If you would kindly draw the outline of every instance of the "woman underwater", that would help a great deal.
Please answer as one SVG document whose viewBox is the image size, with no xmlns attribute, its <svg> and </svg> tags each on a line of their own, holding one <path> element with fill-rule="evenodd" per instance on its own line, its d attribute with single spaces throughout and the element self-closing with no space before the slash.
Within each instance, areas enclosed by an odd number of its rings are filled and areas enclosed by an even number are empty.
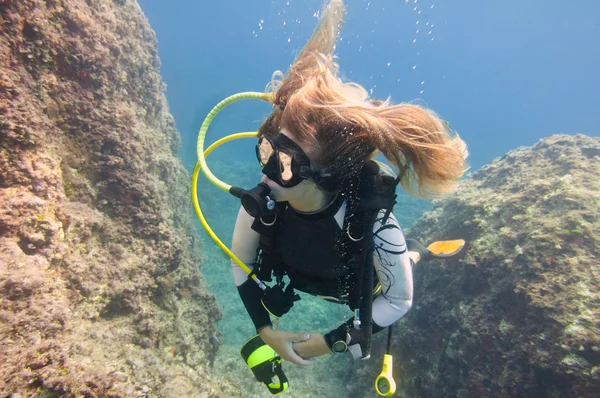
<svg viewBox="0 0 600 398">
<path fill-rule="evenodd" d="M 367 168 L 373 168 L 375 155 L 382 154 L 397 169 L 399 178 L 393 179 L 392 189 L 399 182 L 408 193 L 422 198 L 436 198 L 452 192 L 466 169 L 466 146 L 435 113 L 420 106 L 404 103 L 393 105 L 388 101 L 371 100 L 364 88 L 357 84 L 341 82 L 333 52 L 345 15 L 345 6 L 341 0 L 332 0 L 324 9 L 315 31 L 285 75 L 277 85 L 272 84 L 274 109 L 260 128 L 256 152 L 264 174 L 262 181 L 269 187 L 278 207 L 277 222 L 272 225 L 271 242 L 278 259 L 274 271 L 288 276 L 293 288 L 344 304 L 355 302 L 360 281 L 356 277 L 356 268 L 346 266 L 343 244 L 357 241 L 350 232 L 348 221 L 357 210 L 359 186 Z M 399 320 L 411 307 L 413 294 L 412 265 L 433 254 L 415 241 L 407 240 L 393 215 L 382 205 L 372 224 L 372 234 L 363 234 L 372 246 L 367 264 L 373 267 L 375 293 L 371 301 L 372 334 Z M 324 335 L 316 332 L 298 334 L 273 328 L 269 313 L 261 303 L 262 291 L 237 264 L 232 263 L 235 284 L 260 337 L 284 359 L 299 365 L 309 365 L 310 359 L 332 352 L 350 351 L 358 358 L 362 357 L 359 336 L 349 332 L 357 316 Z M 261 224 L 241 208 L 238 214 L 233 236 L 232 250 L 251 270 L 256 265 L 261 234 L 254 229 Z M 383 173 L 375 167 L 373 189 L 381 188 Z"/>
</svg>

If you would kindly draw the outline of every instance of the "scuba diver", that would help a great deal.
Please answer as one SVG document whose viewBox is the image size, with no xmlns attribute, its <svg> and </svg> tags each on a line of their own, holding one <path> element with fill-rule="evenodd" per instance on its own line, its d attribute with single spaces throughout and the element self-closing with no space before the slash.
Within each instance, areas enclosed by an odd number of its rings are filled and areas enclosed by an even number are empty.
<svg viewBox="0 0 600 398">
<path fill-rule="evenodd" d="M 467 145 L 433 111 L 417 105 L 370 99 L 366 90 L 356 83 L 344 82 L 338 77 L 339 68 L 332 53 L 346 15 L 343 0 L 332 0 L 323 7 L 316 29 L 285 75 L 276 71 L 266 93 L 244 92 L 225 98 L 210 111 L 200 128 L 197 146 L 198 160 L 192 176 L 192 198 L 198 218 L 210 237 L 232 260 L 233 277 L 243 303 L 258 333 L 241 348 L 241 355 L 258 381 L 264 383 L 272 394 L 287 391 L 288 383 L 281 365 L 282 358 L 298 365 L 312 364 L 311 359 L 325 354 L 350 352 L 356 360 L 370 358 L 372 334 L 388 328 L 388 343 L 381 373 L 375 381 L 375 388 L 380 396 L 393 396 L 396 387 L 392 375 L 391 337 L 392 325 L 411 309 L 413 294 L 412 267 L 420 261 L 456 256 L 464 245 L 464 240 L 437 241 L 425 247 L 415 240 L 407 239 L 392 212 L 399 183 L 408 194 L 424 198 L 439 198 L 454 191 L 466 170 Z M 218 179 L 209 169 L 205 157 L 224 142 L 239 138 L 259 138 L 254 150 L 263 174 L 261 182 L 250 190 L 229 185 Z M 306 292 L 329 301 L 349 306 L 353 314 L 347 321 L 327 332 L 292 333 L 278 328 L 278 319 L 289 311 L 299 297 L 296 291 Z M 216 186 L 241 199 L 242 205 L 237 215 L 231 250 L 217 237 L 208 224 L 198 201 L 197 182 L 200 170 Z M 258 99 L 272 103 L 273 109 L 258 131 L 234 134 L 221 138 L 205 149 L 204 144 L 207 130 L 215 116 L 228 105 L 242 99 Z M 374 160 L 382 154 L 392 167 Z"/>
<path fill-rule="evenodd" d="M 371 100 L 367 91 L 356 83 L 343 82 L 338 76 L 339 68 L 333 53 L 345 15 L 345 6 L 341 0 L 332 0 L 324 7 L 316 29 L 285 75 L 277 71 L 269 88 L 272 94 L 273 111 L 259 128 L 256 154 L 263 173 L 261 185 L 273 211 L 269 217 L 249 214 L 244 207 L 240 208 L 235 226 L 231 251 L 251 270 L 250 275 L 236 263 L 232 262 L 233 277 L 241 298 L 261 340 L 273 349 L 280 357 L 297 365 L 309 365 L 310 359 L 329 353 L 351 352 L 355 358 L 368 358 L 370 351 L 371 335 L 391 326 L 411 309 L 413 297 L 412 267 L 421 260 L 453 256 L 463 247 L 464 241 L 438 242 L 426 248 L 417 241 L 406 239 L 392 212 L 398 183 L 411 195 L 426 198 L 439 198 L 453 191 L 466 170 L 467 145 L 433 111 L 413 104 Z M 294 290 L 301 291 L 349 306 L 354 315 L 346 322 L 323 334 L 316 332 L 294 333 L 275 328 L 270 316 L 278 317 L 289 311 L 298 297 Z M 276 283 L 268 292 L 253 281 L 253 277 Z M 373 159 L 382 154 L 398 173 Z"/>
</svg>

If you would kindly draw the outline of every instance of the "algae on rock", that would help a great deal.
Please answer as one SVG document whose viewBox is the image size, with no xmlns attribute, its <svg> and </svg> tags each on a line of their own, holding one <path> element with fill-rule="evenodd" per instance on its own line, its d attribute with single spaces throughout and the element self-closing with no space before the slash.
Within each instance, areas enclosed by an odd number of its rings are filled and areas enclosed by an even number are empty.
<svg viewBox="0 0 600 398">
<path fill-rule="evenodd" d="M 436 203 L 432 212 L 419 219 L 407 235 L 425 241 L 462 238 L 468 243 L 461 258 L 418 264 L 414 272 L 415 297 L 413 307 L 394 332 L 395 372 L 400 391 L 410 397 L 551 396 L 571 397 L 600 395 L 600 216 L 600 139 L 581 135 L 551 135 L 530 148 L 519 148 L 496 160 L 473 174 L 452 197 Z M 376 358 L 383 346 L 377 345 L 372 356 Z M 375 363 L 371 373 L 378 373 Z"/>
<path fill-rule="evenodd" d="M 9 0 L 0 4 L 0 187 L 0 359 L 0 395 L 45 393 L 66 396 L 239 396 L 238 389 L 208 373 L 219 345 L 215 323 L 221 316 L 221 309 L 213 295 L 208 293 L 198 267 L 202 252 L 193 227 L 189 196 L 189 177 L 178 159 L 179 136 L 164 97 L 155 36 L 136 2 Z"/>
</svg>

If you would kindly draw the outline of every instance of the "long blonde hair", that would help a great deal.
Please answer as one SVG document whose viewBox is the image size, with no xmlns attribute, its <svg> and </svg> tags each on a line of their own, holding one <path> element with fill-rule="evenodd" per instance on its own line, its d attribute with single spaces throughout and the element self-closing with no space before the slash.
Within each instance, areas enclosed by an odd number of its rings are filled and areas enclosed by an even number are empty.
<svg viewBox="0 0 600 398">
<path fill-rule="evenodd" d="M 326 169 L 341 178 L 349 179 L 359 174 L 363 164 L 380 153 L 397 169 L 402 187 L 411 195 L 427 198 L 436 198 L 453 191 L 467 169 L 466 158 L 468 154 L 465 144 L 436 113 L 424 107 L 408 103 L 392 104 L 389 99 L 385 101 L 371 100 L 366 90 L 356 83 L 342 81 L 338 76 L 339 68 L 334 56 L 335 42 L 343 25 L 345 14 L 345 7 L 342 0 L 331 0 L 328 5 L 324 5 L 321 17 L 313 34 L 286 74 L 277 73 L 273 76 L 283 78 L 279 84 L 272 82 L 270 89 L 274 90 L 274 110 L 261 127 L 260 134 L 275 134 L 282 128 L 286 128 L 307 151 L 317 168 Z"/>
</svg>

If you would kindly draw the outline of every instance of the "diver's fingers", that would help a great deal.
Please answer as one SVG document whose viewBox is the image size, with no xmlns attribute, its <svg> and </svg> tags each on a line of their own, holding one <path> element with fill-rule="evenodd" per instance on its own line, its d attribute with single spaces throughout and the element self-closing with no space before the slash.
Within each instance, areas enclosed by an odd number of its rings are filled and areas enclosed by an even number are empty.
<svg viewBox="0 0 600 398">
<path fill-rule="evenodd" d="M 293 348 L 293 344 L 297 342 L 302 342 L 306 341 L 310 339 L 310 333 L 301 333 L 297 334 L 293 333 L 288 333 L 286 337 L 287 337 L 288 341 L 285 348 L 285 357 L 281 354 L 282 358 L 297 365 L 305 366 L 310 365 L 315 362 L 306 360 L 299 356 Z"/>
<path fill-rule="evenodd" d="M 306 366 L 314 364 L 314 361 L 306 360 L 302 358 L 293 350 L 292 344 L 290 341 L 289 345 L 286 350 L 285 355 L 281 355 L 282 358 L 297 365 L 304 366 Z"/>
<path fill-rule="evenodd" d="M 306 341 L 310 339 L 310 333 L 299 333 L 301 334 L 296 334 L 294 340 L 291 342 L 294 343 Z"/>
<path fill-rule="evenodd" d="M 281 358 L 294 364 L 304 366 L 312 364 L 313 362 L 305 360 L 302 358 L 294 351 L 293 346 L 294 341 L 307 341 L 310 337 L 310 333 L 293 333 L 281 330 L 273 330 L 263 336 L 263 340 L 273 349 L 274 349 Z"/>
</svg>

